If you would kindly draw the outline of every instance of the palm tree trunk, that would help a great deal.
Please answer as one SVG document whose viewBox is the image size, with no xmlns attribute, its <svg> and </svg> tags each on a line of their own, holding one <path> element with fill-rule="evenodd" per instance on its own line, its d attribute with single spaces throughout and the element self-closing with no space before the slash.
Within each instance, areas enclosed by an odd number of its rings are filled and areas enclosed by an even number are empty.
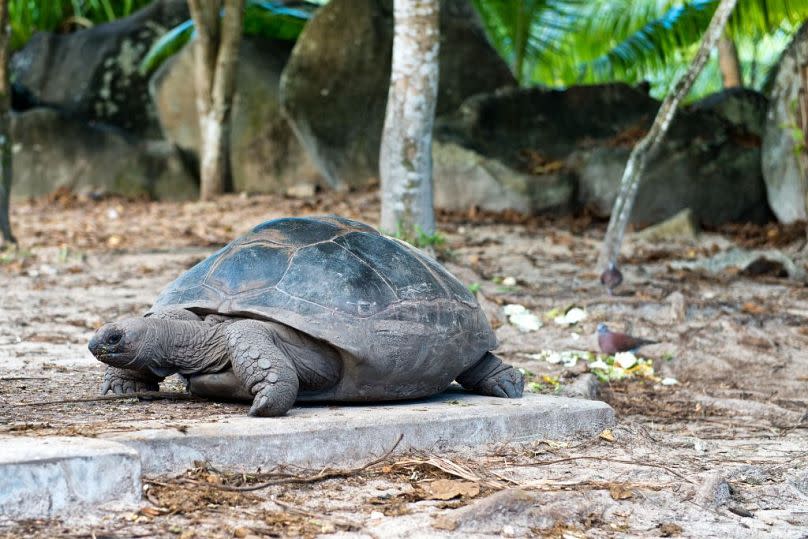
<svg viewBox="0 0 808 539">
<path fill-rule="evenodd" d="M 723 33 L 727 22 L 738 0 L 721 0 L 705 33 L 700 47 L 690 66 L 663 101 L 648 133 L 639 141 L 630 154 L 621 180 L 619 192 L 613 207 L 602 250 L 597 265 L 603 271 L 607 270 L 611 264 L 616 264 L 626 227 L 630 218 L 642 175 L 650 157 L 662 141 L 672 121 L 679 103 L 687 95 L 696 79 L 703 69 L 716 45 Z"/>
<path fill-rule="evenodd" d="M 190 11 L 195 24 L 197 39 L 195 46 L 195 76 L 196 100 L 200 131 L 200 177 L 201 183 L 200 196 L 203 201 L 224 193 L 229 168 L 228 155 L 230 114 L 235 85 L 237 58 L 241 40 L 244 0 L 188 0 Z M 220 16 L 223 7 L 225 12 Z"/>
<path fill-rule="evenodd" d="M 718 41 L 718 55 L 719 65 L 722 77 L 723 85 L 725 89 L 743 86 L 742 74 L 740 61 L 737 49 L 734 40 L 725 32 Z"/>
<path fill-rule="evenodd" d="M 383 230 L 410 238 L 420 232 L 432 234 L 435 228 L 432 181 L 432 131 L 438 90 L 439 14 L 439 0 L 394 0 L 394 34 L 391 78 L 380 152 L 380 170 L 382 197 L 381 226 Z"/>
<path fill-rule="evenodd" d="M 12 159 L 10 131 L 10 86 L 8 66 L 11 29 L 9 23 L 8 0 L 0 0 L 0 244 L 16 242 L 11 230 L 9 215 L 10 203 L 10 194 L 12 178 Z"/>
</svg>

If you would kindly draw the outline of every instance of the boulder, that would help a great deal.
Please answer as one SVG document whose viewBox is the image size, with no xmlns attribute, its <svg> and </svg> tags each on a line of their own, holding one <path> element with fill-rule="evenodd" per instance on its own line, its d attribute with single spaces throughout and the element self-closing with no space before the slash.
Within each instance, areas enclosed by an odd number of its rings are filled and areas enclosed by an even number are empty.
<svg viewBox="0 0 808 539">
<path fill-rule="evenodd" d="M 309 158 L 280 110 L 278 91 L 280 75 L 292 48 L 291 42 L 244 38 L 239 54 L 236 92 L 231 117 L 229 154 L 231 166 L 233 189 L 238 192 L 270 192 L 290 194 L 312 192 L 321 181 L 321 176 Z M 169 60 L 156 72 L 150 83 L 150 91 L 165 138 L 177 146 L 192 163 L 199 163 L 199 132 L 194 87 L 188 83 L 193 80 L 194 60 L 192 43 Z"/>
<path fill-rule="evenodd" d="M 75 192 L 96 192 L 167 199 L 192 199 L 198 196 L 198 185 L 186 171 L 173 147 L 165 141 L 133 142 L 116 129 L 102 126 L 92 126 L 49 108 L 36 108 L 12 116 L 11 129 L 13 144 L 13 159 L 14 175 L 11 195 L 16 198 L 46 195 L 60 188 L 67 188 Z"/>
<path fill-rule="evenodd" d="M 633 145 L 647 132 L 660 104 L 643 92 L 623 84 L 570 87 L 566 90 L 510 89 L 469 98 L 455 114 L 439 119 L 435 139 L 473 150 L 489 159 L 493 159 L 519 172 L 532 174 L 536 189 L 547 189 L 540 182 L 549 177 L 573 177 L 578 203 L 605 217 L 610 213 L 628 157 Z M 659 151 L 650 161 L 635 204 L 632 221 L 639 224 L 654 224 L 690 207 L 697 223 L 712 225 L 733 221 L 765 221 L 769 215 L 760 167 L 760 140 L 753 131 L 762 124 L 760 96 L 754 93 L 751 107 L 733 106 L 751 117 L 751 126 L 746 126 L 745 115 L 730 115 L 726 99 L 715 98 L 696 109 L 680 111 Z M 463 188 L 473 194 L 475 177 Z M 513 209 L 523 209 L 525 204 L 514 204 Z"/>
<path fill-rule="evenodd" d="M 317 11 L 299 38 L 281 79 L 281 102 L 303 144 L 330 185 L 340 187 L 365 184 L 378 175 L 378 158 L 390 77 L 393 30 L 392 0 L 333 0 Z M 440 0 L 441 43 L 440 48 L 440 82 L 436 115 L 452 111 L 468 96 L 516 83 L 507 66 L 489 43 L 471 2 L 464 0 Z"/>
<path fill-rule="evenodd" d="M 768 108 L 768 100 L 766 96 L 752 89 L 737 87 L 728 89 L 709 95 L 694 103 L 690 107 L 690 111 L 705 111 L 717 114 L 723 118 L 736 128 L 738 135 L 748 134 L 751 144 L 759 144 L 764 134 L 766 113 Z"/>
<path fill-rule="evenodd" d="M 565 173 L 541 175 L 533 175 L 517 171 L 494 158 L 487 158 L 472 150 L 450 142 L 442 143 L 436 141 L 433 145 L 434 202 L 437 207 L 453 210 L 466 210 L 472 207 L 492 211 L 512 209 L 525 213 L 567 209 L 572 202 L 575 190 L 574 178 Z"/>
<path fill-rule="evenodd" d="M 808 118 L 808 97 L 805 92 L 808 82 L 808 73 L 805 66 L 808 61 L 808 22 L 800 29 L 782 55 L 771 87 L 763 137 L 762 167 L 770 205 L 778 220 L 785 223 L 808 219 L 808 142 L 805 135 L 808 131 L 808 127 L 801 118 Z"/>
<path fill-rule="evenodd" d="M 13 55 L 10 64 L 12 79 L 37 103 L 51 106 L 85 121 L 108 123 L 140 136 L 159 136 L 159 128 L 147 90 L 148 78 L 138 71 L 139 63 L 156 39 L 172 27 L 189 17 L 186 0 L 157 0 L 129 17 L 68 34 L 42 32 L 35 34 L 25 47 Z"/>
</svg>

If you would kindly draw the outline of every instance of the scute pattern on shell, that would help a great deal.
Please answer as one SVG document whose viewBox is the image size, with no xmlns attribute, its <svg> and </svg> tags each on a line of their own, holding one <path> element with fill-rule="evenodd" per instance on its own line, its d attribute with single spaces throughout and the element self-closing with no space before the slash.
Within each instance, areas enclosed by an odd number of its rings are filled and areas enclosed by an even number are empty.
<svg viewBox="0 0 808 539">
<path fill-rule="evenodd" d="M 235 301 L 256 309 L 291 308 L 301 312 L 339 311 L 347 315 L 361 318 L 374 315 L 401 300 L 418 301 L 444 299 L 471 304 L 477 303 L 470 292 L 436 263 L 404 243 L 381 235 L 367 225 L 335 216 L 318 218 L 285 218 L 265 222 L 189 270 L 160 295 L 154 306 L 185 304 L 199 300 L 216 302 L 223 305 Z"/>
<path fill-rule="evenodd" d="M 281 219 L 265 222 L 182 274 L 160 294 L 150 312 L 180 308 L 201 314 L 214 313 L 228 316 L 277 322 L 327 344 L 336 350 L 341 362 L 341 376 L 337 386 L 300 395 L 303 400 L 384 400 L 432 395 L 445 389 L 455 377 L 496 347 L 496 337 L 478 303 L 469 290 L 438 263 L 406 243 L 382 235 L 367 225 L 335 216 Z"/>
</svg>

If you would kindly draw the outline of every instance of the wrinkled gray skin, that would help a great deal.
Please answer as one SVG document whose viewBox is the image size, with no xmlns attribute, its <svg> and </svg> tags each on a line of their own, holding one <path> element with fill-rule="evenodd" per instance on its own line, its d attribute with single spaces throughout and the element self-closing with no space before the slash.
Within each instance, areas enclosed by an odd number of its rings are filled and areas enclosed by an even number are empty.
<svg viewBox="0 0 808 539">
<path fill-rule="evenodd" d="M 204 321 L 190 311 L 178 310 L 161 312 L 149 317 L 128 319 L 103 326 L 90 341 L 89 349 L 99 360 L 109 365 L 105 374 L 101 392 L 119 394 L 158 390 L 160 381 L 173 374 L 185 375 L 191 394 L 215 400 L 234 400 L 253 401 L 249 414 L 255 416 L 277 416 L 285 414 L 301 396 L 299 392 L 316 392 L 336 386 L 341 374 L 342 361 L 338 352 L 329 346 L 282 324 L 249 319 L 225 318 L 210 314 Z M 457 377 L 457 381 L 470 390 L 486 395 L 508 398 L 520 397 L 524 386 L 523 375 L 489 352 L 479 362 Z"/>
<path fill-rule="evenodd" d="M 251 416 L 276 416 L 285 414 L 297 400 L 362 402 L 420 398 L 441 392 L 454 380 L 471 391 L 486 395 L 511 398 L 522 396 L 523 376 L 490 352 L 497 342 L 474 297 L 442 267 L 405 244 L 383 236 L 366 225 L 338 217 L 269 220 L 183 274 L 162 293 L 147 316 L 127 319 L 101 327 L 88 345 L 92 353 L 108 366 L 101 391 L 119 394 L 158 389 L 160 380 L 177 373 L 187 378 L 189 392 L 211 399 L 252 401 Z"/>
<path fill-rule="evenodd" d="M 340 359 L 333 349 L 281 324 L 258 320 L 229 318 L 209 314 L 204 321 L 188 310 L 159 312 L 149 317 L 128 319 L 103 326 L 91 340 L 90 349 L 97 358 L 108 365 L 101 392 L 120 394 L 158 389 L 160 381 L 172 374 L 179 373 L 187 378 L 189 392 L 211 399 L 254 401 L 249 414 L 260 416 L 275 416 L 284 414 L 294 403 L 300 390 L 316 391 L 335 384 L 340 374 Z"/>
</svg>

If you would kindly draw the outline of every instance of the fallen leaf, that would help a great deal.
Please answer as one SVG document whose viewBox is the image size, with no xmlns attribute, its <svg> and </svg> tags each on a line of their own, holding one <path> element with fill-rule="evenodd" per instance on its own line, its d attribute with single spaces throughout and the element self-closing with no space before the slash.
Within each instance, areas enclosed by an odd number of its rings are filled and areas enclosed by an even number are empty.
<svg viewBox="0 0 808 539">
<path fill-rule="evenodd" d="M 632 498 L 633 494 L 630 488 L 623 484 L 614 484 L 609 487 L 609 492 L 613 500 L 624 500 Z"/>
<path fill-rule="evenodd" d="M 470 498 L 477 496 L 480 492 L 480 486 L 476 483 L 467 481 L 446 479 L 440 479 L 435 481 L 424 483 L 420 485 L 427 494 L 427 499 L 442 500 L 448 500 L 459 497 Z"/>
<path fill-rule="evenodd" d="M 683 529 L 682 527 L 674 523 L 660 523 L 658 526 L 659 532 L 661 537 L 670 537 L 678 535 L 682 533 Z"/>
<path fill-rule="evenodd" d="M 166 511 L 158 508 L 152 507 L 145 507 L 139 510 L 142 515 L 151 517 L 155 517 L 166 513 Z"/>
<path fill-rule="evenodd" d="M 745 302 L 741 307 L 742 311 L 748 314 L 762 314 L 768 311 L 760 303 L 750 302 Z"/>
<path fill-rule="evenodd" d="M 208 474 L 205 478 L 206 482 L 212 484 L 221 484 L 222 482 L 222 477 L 217 474 L 216 474 L 210 473 L 212 474 Z"/>
<path fill-rule="evenodd" d="M 615 438 L 611 429 L 604 429 L 599 435 L 600 438 L 607 441 L 611 442 L 615 442 Z"/>
<path fill-rule="evenodd" d="M 440 530 L 450 531 L 454 531 L 458 526 L 457 520 L 447 516 L 438 516 L 433 520 L 432 525 L 433 527 Z"/>
</svg>

